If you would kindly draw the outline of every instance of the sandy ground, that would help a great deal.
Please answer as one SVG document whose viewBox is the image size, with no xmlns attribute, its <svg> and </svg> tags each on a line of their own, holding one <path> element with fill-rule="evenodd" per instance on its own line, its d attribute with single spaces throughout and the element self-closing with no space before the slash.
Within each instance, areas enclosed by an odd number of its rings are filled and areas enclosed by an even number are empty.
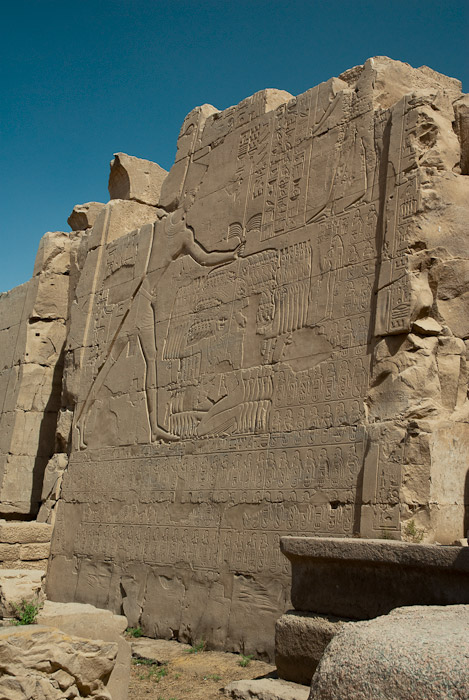
<svg viewBox="0 0 469 700">
<path fill-rule="evenodd" d="M 264 662 L 251 660 L 244 667 L 240 665 L 242 657 L 236 654 L 211 651 L 199 651 L 195 653 L 184 652 L 164 665 L 153 665 L 141 662 L 133 657 L 132 662 L 129 689 L 129 700 L 220 700 L 226 697 L 222 690 L 225 685 L 234 680 L 249 679 L 267 676 L 275 672 L 275 667 Z"/>
</svg>

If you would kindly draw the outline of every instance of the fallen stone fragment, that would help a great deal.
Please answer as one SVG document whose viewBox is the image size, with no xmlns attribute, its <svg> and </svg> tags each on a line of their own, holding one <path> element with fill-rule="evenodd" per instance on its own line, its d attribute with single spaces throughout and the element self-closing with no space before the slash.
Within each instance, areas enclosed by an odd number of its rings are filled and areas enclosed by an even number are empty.
<svg viewBox="0 0 469 700">
<path fill-rule="evenodd" d="M 83 637 L 115 643 L 117 647 L 117 654 L 114 667 L 110 676 L 107 686 L 113 700 L 127 700 L 128 694 L 128 684 L 130 671 L 131 651 L 130 645 L 122 635 L 127 626 L 127 619 L 123 616 L 114 614 L 108 610 L 100 609 L 88 604 L 72 603 L 62 603 L 46 601 L 39 614 L 37 620 L 38 624 L 57 628 L 66 634 L 78 637 Z"/>
<path fill-rule="evenodd" d="M 22 627 L 7 627 L 0 629 L 0 697 L 4 700 L 58 700 L 78 698 L 93 698 L 97 700 L 114 700 L 106 686 L 116 660 L 117 644 L 86 639 L 68 635 L 54 628 L 35 625 L 27 625 Z"/>
<path fill-rule="evenodd" d="M 95 202 L 87 202 L 87 203 L 75 205 L 67 221 L 72 230 L 72 231 L 85 230 L 93 226 L 98 215 L 105 205 L 103 203 Z"/>
<path fill-rule="evenodd" d="M 424 319 L 417 319 L 413 324 L 413 331 L 420 334 L 425 335 L 439 335 L 442 331 L 442 326 L 435 320 L 431 318 L 426 318 Z"/>
<path fill-rule="evenodd" d="M 308 686 L 293 683 L 279 679 L 265 678 L 260 679 L 233 681 L 224 688 L 224 692 L 226 696 L 239 700 L 308 700 L 309 690 Z"/>
<path fill-rule="evenodd" d="M 109 189 L 110 199 L 134 200 L 147 205 L 156 206 L 159 200 L 162 184 L 168 173 L 156 163 L 122 153 L 116 153 L 110 165 Z"/>
<path fill-rule="evenodd" d="M 176 641 L 171 641 L 160 639 L 153 639 L 145 637 L 141 637 L 131 641 L 132 656 L 139 659 L 145 659 L 153 661 L 160 665 L 165 664 L 186 653 L 191 649 L 190 645 L 181 643 Z"/>
<path fill-rule="evenodd" d="M 428 700 L 467 700 L 469 685 L 469 606 L 418 606 L 395 609 L 388 615 L 369 621 L 346 625 L 333 639 L 327 648 L 312 681 L 310 700 L 371 700 Z"/>
</svg>

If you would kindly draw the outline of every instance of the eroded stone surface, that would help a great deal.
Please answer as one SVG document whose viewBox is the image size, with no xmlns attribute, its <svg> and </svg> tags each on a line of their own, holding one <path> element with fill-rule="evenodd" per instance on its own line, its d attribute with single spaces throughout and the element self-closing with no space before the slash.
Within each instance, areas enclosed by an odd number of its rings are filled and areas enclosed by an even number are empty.
<svg viewBox="0 0 469 700">
<path fill-rule="evenodd" d="M 71 452 L 58 507 L 49 583 L 54 598 L 82 600 L 125 612 L 132 627 L 140 624 L 148 635 L 192 641 L 203 638 L 220 647 L 271 655 L 275 618 L 287 607 L 289 571 L 278 545 L 281 534 L 365 536 L 451 542 L 464 535 L 467 479 L 468 422 L 465 303 L 469 290 L 467 228 L 469 181 L 460 168 L 462 140 L 453 129 L 454 103 L 461 98 L 460 83 L 432 71 L 377 57 L 294 98 L 282 91 L 265 90 L 222 112 L 206 104 L 187 115 L 180 133 L 175 164 L 162 184 L 158 208 L 130 199 L 111 199 L 74 251 L 70 270 L 73 289 L 66 349 L 60 442 Z M 129 183 L 140 167 L 135 159 L 128 163 Z M 71 446 L 67 437 L 72 411 Z"/>
<path fill-rule="evenodd" d="M 416 606 L 393 610 L 390 614 L 370 621 L 347 625 L 336 635 L 327 648 L 312 681 L 309 700 L 342 700 L 347 697 L 356 700 L 384 700 L 390 698 L 394 700 L 419 700 L 423 698 L 461 700 L 466 699 L 469 686 L 469 673 L 467 661 L 469 654 L 469 638 L 467 633 L 469 622 L 469 606 L 422 607 Z"/>
<path fill-rule="evenodd" d="M 36 514 L 39 506 L 43 475 L 48 459 L 54 454 L 57 414 L 60 404 L 63 356 L 68 310 L 70 255 L 71 238 L 64 232 L 46 233 L 40 242 L 32 280 L 0 296 L 0 513 L 4 515 L 13 513 L 27 515 Z"/>
<path fill-rule="evenodd" d="M 37 617 L 37 624 L 57 628 L 62 632 L 73 637 L 85 637 L 89 639 L 113 643 L 117 645 L 117 654 L 115 658 L 115 663 L 110 676 L 106 682 L 106 686 L 113 700 L 127 700 L 131 657 L 131 646 L 123 636 L 128 621 L 123 615 L 115 615 L 108 610 L 99 609 L 91 605 L 75 603 L 59 603 L 46 600 Z"/>
<path fill-rule="evenodd" d="M 108 189 L 111 199 L 134 200 L 149 205 L 156 206 L 159 201 L 162 184 L 168 173 L 156 163 L 122 153 L 116 153 L 111 163 Z"/>
<path fill-rule="evenodd" d="M 309 695 L 309 687 L 280 679 L 266 678 L 261 679 L 234 681 L 227 685 L 224 689 L 224 694 L 228 697 L 240 700 L 307 700 Z"/>
<path fill-rule="evenodd" d="M 311 612 L 299 611 L 289 611 L 277 620 L 275 631 L 275 662 L 280 678 L 302 684 L 309 685 L 315 670 L 327 646 L 333 637 L 342 627 L 346 620 Z"/>
<path fill-rule="evenodd" d="M 84 204 L 75 205 L 70 216 L 67 220 L 67 222 L 73 231 L 78 231 L 85 230 L 92 227 L 95 222 L 98 215 L 105 205 L 103 203 L 93 202 L 88 202 Z"/>
<path fill-rule="evenodd" d="M 46 700 L 56 700 L 80 698 L 95 698 L 95 700 L 112 700 L 107 688 L 107 682 L 115 663 L 117 648 L 115 643 L 95 641 L 65 634 L 54 628 L 36 625 L 0 628 L 0 696 L 6 700 L 31 700 L 39 698 Z"/>
</svg>

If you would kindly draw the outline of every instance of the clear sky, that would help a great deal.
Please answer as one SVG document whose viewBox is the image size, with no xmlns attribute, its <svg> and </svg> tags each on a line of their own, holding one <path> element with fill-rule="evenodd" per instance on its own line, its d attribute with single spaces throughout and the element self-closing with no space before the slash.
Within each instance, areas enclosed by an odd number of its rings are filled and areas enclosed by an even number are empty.
<svg viewBox="0 0 469 700">
<path fill-rule="evenodd" d="M 66 220 L 75 204 L 90 201 L 108 201 L 107 180 L 112 153 L 120 151 L 152 160 L 169 170 L 174 157 L 177 136 L 184 116 L 197 104 L 210 103 L 221 110 L 266 87 L 276 87 L 297 94 L 375 55 L 386 55 L 417 67 L 424 64 L 463 81 L 463 89 L 469 92 L 469 1 L 331 0 L 47 0 L 0 0 L 2 31 L 0 50 L 2 93 L 0 105 L 1 201 L 0 228 L 0 292 L 8 289 L 30 278 L 39 239 L 46 231 L 69 230 Z"/>
</svg>

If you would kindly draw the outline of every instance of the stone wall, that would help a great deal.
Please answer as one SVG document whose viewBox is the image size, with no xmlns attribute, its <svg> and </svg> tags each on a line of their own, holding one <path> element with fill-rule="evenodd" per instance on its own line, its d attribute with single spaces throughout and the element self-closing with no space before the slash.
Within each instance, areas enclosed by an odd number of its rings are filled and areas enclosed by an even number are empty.
<svg viewBox="0 0 469 700">
<path fill-rule="evenodd" d="M 63 351 L 68 313 L 69 268 L 71 239 L 68 233 L 56 232 L 46 234 L 41 241 L 36 259 L 33 276 L 30 281 L 0 296 L 0 515 L 10 517 L 14 514 L 24 516 L 36 515 L 40 504 L 43 476 L 47 462 L 54 454 L 57 416 L 60 405 L 63 364 Z"/>
<path fill-rule="evenodd" d="M 40 520 L 56 523 L 47 585 L 50 598 L 85 602 L 122 612 L 149 635 L 186 640 L 205 639 L 213 646 L 272 656 L 275 618 L 288 606 L 288 564 L 279 551 L 281 535 L 360 536 L 448 543 L 466 534 L 468 493 L 467 454 L 469 440 L 466 355 L 469 285 L 467 138 L 467 103 L 457 80 L 378 56 L 296 97 L 279 90 L 265 90 L 222 112 L 206 104 L 189 113 L 181 129 L 175 163 L 167 177 L 157 165 L 118 153 L 111 165 L 109 204 L 76 207 L 70 221 L 76 231 L 70 250 L 68 304 L 63 381 L 55 444 L 43 487 Z"/>
<path fill-rule="evenodd" d="M 0 569 L 38 569 L 46 571 L 50 552 L 50 544 L 52 533 L 52 526 L 45 523 L 10 521 L 0 521 Z"/>
</svg>

